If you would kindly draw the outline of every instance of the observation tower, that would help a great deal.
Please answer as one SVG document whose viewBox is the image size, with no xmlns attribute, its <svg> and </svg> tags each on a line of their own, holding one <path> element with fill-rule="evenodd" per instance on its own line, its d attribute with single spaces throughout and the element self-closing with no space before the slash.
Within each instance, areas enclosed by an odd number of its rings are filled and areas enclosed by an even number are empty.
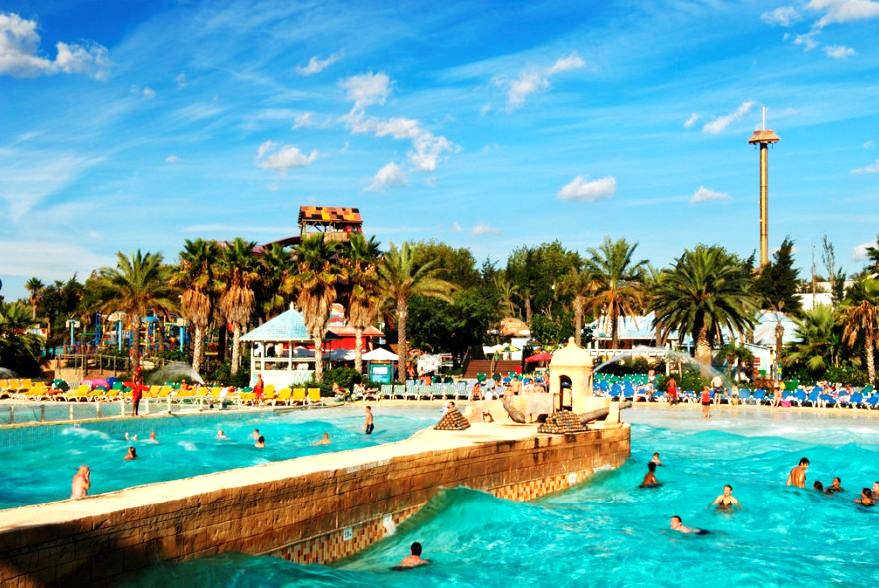
<svg viewBox="0 0 879 588">
<path fill-rule="evenodd" d="M 755 145 L 759 145 L 760 154 L 759 158 L 760 188 L 759 206 L 760 212 L 760 267 L 764 267 L 769 263 L 768 246 L 768 146 L 780 141 L 779 137 L 773 130 L 767 129 L 765 125 L 766 111 L 765 106 L 762 111 L 762 122 L 761 129 L 755 130 L 748 142 Z"/>
</svg>

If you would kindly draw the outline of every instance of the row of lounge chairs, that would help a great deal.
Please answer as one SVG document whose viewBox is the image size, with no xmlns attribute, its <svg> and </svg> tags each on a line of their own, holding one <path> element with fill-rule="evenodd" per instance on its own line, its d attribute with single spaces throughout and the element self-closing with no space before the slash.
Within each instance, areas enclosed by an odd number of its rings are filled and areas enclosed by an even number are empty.
<svg viewBox="0 0 879 588">
<path fill-rule="evenodd" d="M 87 384 L 82 384 L 73 389 L 66 391 L 50 387 L 44 382 L 34 382 L 29 379 L 0 380 L 0 399 L 11 398 L 22 400 L 61 402 L 96 402 L 126 400 L 132 399 L 132 385 L 116 381 L 111 388 L 98 387 L 94 388 Z M 274 406 L 284 405 L 289 406 L 321 403 L 320 388 L 286 387 L 276 391 L 276 387 L 270 384 L 265 387 L 261 400 L 257 401 L 255 393 L 248 389 L 227 393 L 225 399 L 227 403 L 252 406 L 258 404 Z M 153 385 L 143 389 L 142 398 L 156 400 L 170 399 L 179 403 L 217 403 L 221 401 L 223 388 L 218 386 L 211 387 L 205 386 L 178 388 L 168 385 Z"/>
<path fill-rule="evenodd" d="M 405 384 L 385 384 L 381 385 L 378 395 L 380 399 L 423 400 L 470 400 L 471 386 L 465 381 L 450 383 L 421 384 L 414 381 L 409 381 Z"/>
</svg>

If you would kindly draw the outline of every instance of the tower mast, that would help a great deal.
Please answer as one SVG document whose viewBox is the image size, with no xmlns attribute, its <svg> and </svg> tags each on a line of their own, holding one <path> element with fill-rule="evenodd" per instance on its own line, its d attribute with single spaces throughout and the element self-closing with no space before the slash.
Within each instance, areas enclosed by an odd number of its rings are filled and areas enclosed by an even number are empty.
<svg viewBox="0 0 879 588">
<path fill-rule="evenodd" d="M 759 145 L 759 173 L 760 177 L 759 198 L 760 224 L 760 266 L 764 267 L 769 263 L 768 246 L 768 145 L 776 143 L 781 140 L 774 131 L 765 128 L 766 108 L 762 108 L 762 125 L 760 130 L 755 130 L 749 140 L 749 144 Z"/>
</svg>

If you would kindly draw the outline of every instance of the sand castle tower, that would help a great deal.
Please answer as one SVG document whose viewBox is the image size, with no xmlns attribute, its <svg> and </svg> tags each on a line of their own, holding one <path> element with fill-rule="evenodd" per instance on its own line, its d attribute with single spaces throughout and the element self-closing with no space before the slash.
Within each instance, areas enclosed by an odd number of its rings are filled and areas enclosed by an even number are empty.
<svg viewBox="0 0 879 588">
<path fill-rule="evenodd" d="M 549 368 L 550 377 L 549 390 L 555 401 L 554 410 L 569 410 L 575 413 L 583 413 L 597 408 L 592 400 L 600 400 L 604 405 L 604 398 L 598 399 L 593 396 L 593 363 L 591 353 L 576 344 L 572 336 L 566 346 L 553 353 Z"/>
<path fill-rule="evenodd" d="M 765 128 L 765 120 L 766 110 L 764 106 L 762 113 L 762 124 L 761 129 L 755 130 L 748 142 L 755 145 L 759 145 L 760 157 L 760 198 L 759 202 L 760 214 L 760 266 L 764 267 L 769 263 L 768 244 L 768 146 L 780 141 L 779 136 L 772 130 Z"/>
</svg>

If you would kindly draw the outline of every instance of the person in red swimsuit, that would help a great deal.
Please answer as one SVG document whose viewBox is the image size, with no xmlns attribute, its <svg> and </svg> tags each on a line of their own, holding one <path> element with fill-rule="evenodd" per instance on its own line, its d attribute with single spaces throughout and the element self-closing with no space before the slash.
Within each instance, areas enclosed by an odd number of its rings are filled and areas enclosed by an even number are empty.
<svg viewBox="0 0 879 588">
<path fill-rule="evenodd" d="M 710 419 L 711 395 L 711 391 L 709 387 L 705 386 L 702 391 L 700 401 L 701 401 L 703 418 L 706 419 Z"/>
</svg>

